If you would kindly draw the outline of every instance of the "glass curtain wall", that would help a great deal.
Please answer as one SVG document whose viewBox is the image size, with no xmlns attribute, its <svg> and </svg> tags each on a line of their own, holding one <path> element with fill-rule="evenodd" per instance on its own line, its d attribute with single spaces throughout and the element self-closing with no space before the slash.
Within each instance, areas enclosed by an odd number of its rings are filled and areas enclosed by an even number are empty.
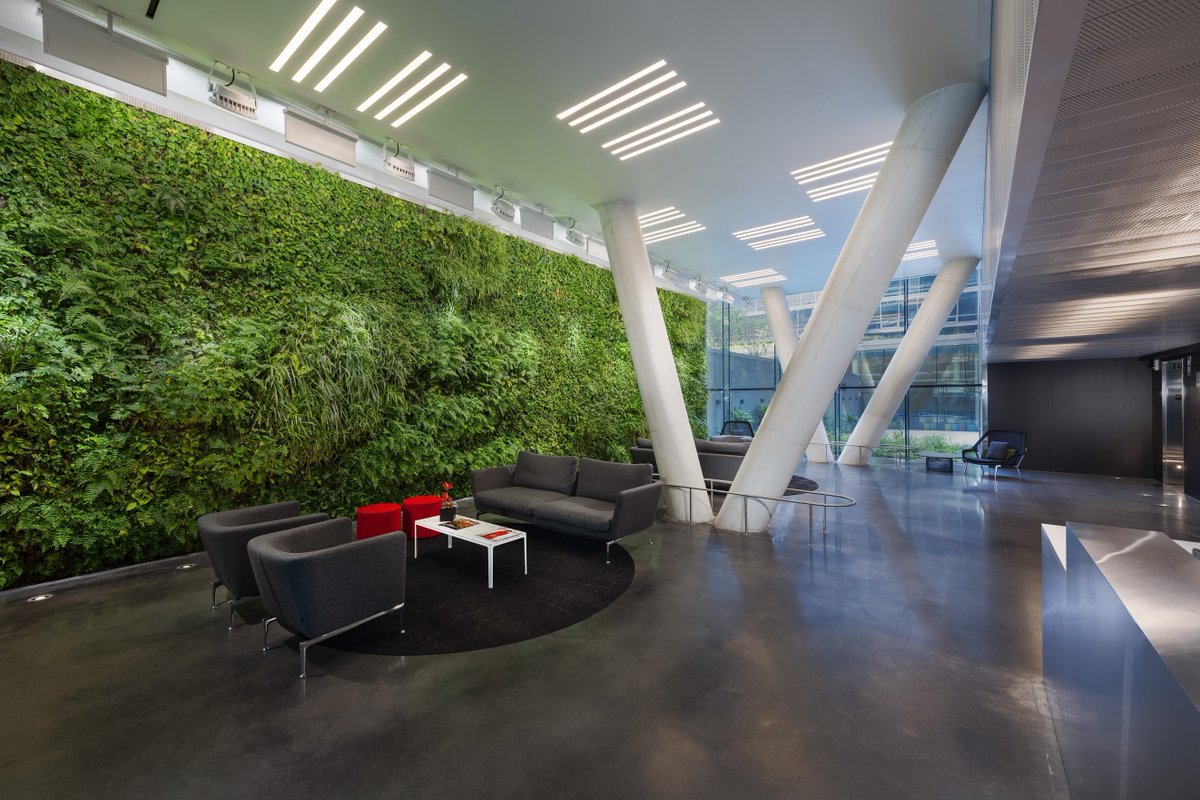
<svg viewBox="0 0 1200 800">
<path fill-rule="evenodd" d="M 954 452 L 975 442 L 982 428 L 982 379 L 979 360 L 978 287 L 977 274 L 970 279 L 885 434 L 876 457 L 904 457 L 921 449 Z M 781 374 L 766 317 L 758 300 L 739 306 L 721 303 L 710 305 L 708 318 L 709 380 L 708 424 L 710 436 L 719 433 L 726 420 L 746 420 L 757 430 Z M 849 436 L 936 276 L 929 275 L 896 279 L 890 283 L 825 414 L 825 426 L 836 451 Z M 817 303 L 818 291 L 788 295 L 796 335 L 801 334 Z"/>
</svg>

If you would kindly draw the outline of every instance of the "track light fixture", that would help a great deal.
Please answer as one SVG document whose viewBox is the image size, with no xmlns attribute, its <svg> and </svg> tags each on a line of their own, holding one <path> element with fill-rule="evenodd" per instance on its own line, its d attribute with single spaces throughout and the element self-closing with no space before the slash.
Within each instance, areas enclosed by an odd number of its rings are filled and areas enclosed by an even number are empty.
<svg viewBox="0 0 1200 800">
<path fill-rule="evenodd" d="M 414 161 L 409 153 L 401 154 L 401 144 L 395 140 L 387 138 L 383 147 L 383 159 L 385 167 L 394 174 L 408 181 L 415 181 L 416 177 Z"/>
<path fill-rule="evenodd" d="M 581 232 L 575 229 L 577 223 L 574 218 L 567 218 L 570 223 L 565 234 L 567 241 L 581 248 L 586 248 L 587 244 L 587 237 Z"/>
<path fill-rule="evenodd" d="M 208 78 L 209 98 L 215 104 L 238 115 L 251 119 L 257 119 L 257 93 L 252 79 L 248 74 L 243 73 L 249 88 L 249 93 L 242 91 L 234 86 L 238 73 L 236 69 L 220 61 L 215 61 L 210 71 Z M 223 83 L 213 77 L 219 67 L 223 67 L 231 73 L 228 82 Z"/>
<path fill-rule="evenodd" d="M 505 191 L 502 187 L 496 186 L 498 193 L 491 205 L 491 209 L 494 214 L 504 220 L 511 223 L 516 221 L 516 208 L 512 203 L 504 199 Z"/>
</svg>

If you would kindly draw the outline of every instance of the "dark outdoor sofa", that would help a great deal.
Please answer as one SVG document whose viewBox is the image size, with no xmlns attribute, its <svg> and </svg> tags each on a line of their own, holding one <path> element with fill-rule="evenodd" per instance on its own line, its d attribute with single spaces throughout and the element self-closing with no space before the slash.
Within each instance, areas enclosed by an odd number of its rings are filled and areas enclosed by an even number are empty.
<svg viewBox="0 0 1200 800">
<path fill-rule="evenodd" d="M 701 439 L 694 439 L 703 477 L 712 486 L 729 486 L 735 478 L 751 443 L 717 442 Z M 632 462 L 649 464 L 657 471 L 652 442 L 648 439 L 638 438 L 635 447 L 630 448 Z"/>
<path fill-rule="evenodd" d="M 626 464 L 569 456 L 550 456 L 521 451 L 516 464 L 475 470 L 472 474 L 472 486 L 477 512 L 497 514 L 522 521 L 547 530 L 606 541 L 606 555 L 614 542 L 650 527 L 654 521 L 662 491 L 662 484 L 652 479 L 652 468 L 646 464 Z"/>
</svg>

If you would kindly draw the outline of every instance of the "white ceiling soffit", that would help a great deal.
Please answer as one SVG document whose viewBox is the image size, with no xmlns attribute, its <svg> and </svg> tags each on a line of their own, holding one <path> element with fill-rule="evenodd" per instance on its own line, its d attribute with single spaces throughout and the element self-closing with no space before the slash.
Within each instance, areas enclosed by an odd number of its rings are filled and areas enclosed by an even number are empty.
<svg viewBox="0 0 1200 800">
<path fill-rule="evenodd" d="M 993 306 L 988 360 L 1125 357 L 1142 355 L 1200 341 L 1200 163 L 1200 5 L 1193 0 L 1094 0 L 1088 2 L 1032 200 L 1013 260 L 1002 302 Z"/>
<path fill-rule="evenodd" d="M 963 81 L 986 80 L 992 0 L 840 0 L 836 3 L 791 3 L 774 0 L 607 0 L 603 3 L 508 3 L 450 0 L 416 6 L 391 0 L 335 0 L 278 73 L 269 68 L 323 0 L 161 0 L 152 20 L 146 17 L 147 0 L 105 0 L 129 30 L 205 66 L 218 59 L 252 76 L 263 96 L 289 99 L 310 110 L 329 109 L 330 119 L 377 143 L 394 137 L 424 162 L 454 168 L 482 186 L 503 186 L 524 205 L 543 205 L 556 216 L 576 218 L 585 234 L 601 230 L 593 205 L 616 199 L 631 199 L 643 213 L 677 204 L 706 229 L 650 243 L 651 254 L 707 279 L 774 266 L 786 278 L 785 289 L 793 291 L 821 288 L 867 195 L 865 190 L 814 202 L 805 192 L 824 183 L 799 185 L 790 172 L 892 140 L 909 105 L 931 91 Z M 945 257 L 980 253 L 985 125 L 970 132 L 915 238 L 937 240 Z M 555 115 L 661 60 L 678 75 L 573 128 Z M 808 215 L 826 236 L 758 251 L 730 234 L 738 230 Z M 395 128 L 391 125 L 415 102 L 459 74 L 471 76 Z M 578 130 L 680 82 L 688 86 L 640 107 L 585 135 Z M 443 63 L 452 66 L 381 120 L 374 116 Z M 362 9 L 301 81 L 292 79 L 357 7 Z M 357 109 L 426 51 L 431 55 L 363 112 Z M 644 85 L 630 83 L 594 104 L 602 106 Z M 0 0 L 1 9 L 35 0 Z M 643 138 L 647 140 L 617 155 L 612 151 Z M 622 156 L 663 143 L 622 162 Z M 679 136 L 719 118 L 720 123 Z M 827 182 L 860 176 L 848 172 Z"/>
</svg>

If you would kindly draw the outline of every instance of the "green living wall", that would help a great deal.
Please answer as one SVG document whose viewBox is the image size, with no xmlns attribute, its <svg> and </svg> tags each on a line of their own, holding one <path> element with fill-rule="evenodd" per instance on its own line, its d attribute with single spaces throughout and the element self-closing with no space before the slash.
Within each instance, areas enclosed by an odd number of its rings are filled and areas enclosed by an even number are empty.
<svg viewBox="0 0 1200 800">
<path fill-rule="evenodd" d="M 0 588 L 196 550 L 195 517 L 216 509 L 295 498 L 307 509 L 347 515 L 359 504 L 434 492 L 446 478 L 466 493 L 471 468 L 511 462 L 520 448 L 620 460 L 645 423 L 610 273 L 468 220 L 418 207 L 310 166 L 268 154 L 0 61 L 0 465 Z M 694 427 L 704 430 L 704 307 L 698 300 L 660 293 Z"/>
</svg>

